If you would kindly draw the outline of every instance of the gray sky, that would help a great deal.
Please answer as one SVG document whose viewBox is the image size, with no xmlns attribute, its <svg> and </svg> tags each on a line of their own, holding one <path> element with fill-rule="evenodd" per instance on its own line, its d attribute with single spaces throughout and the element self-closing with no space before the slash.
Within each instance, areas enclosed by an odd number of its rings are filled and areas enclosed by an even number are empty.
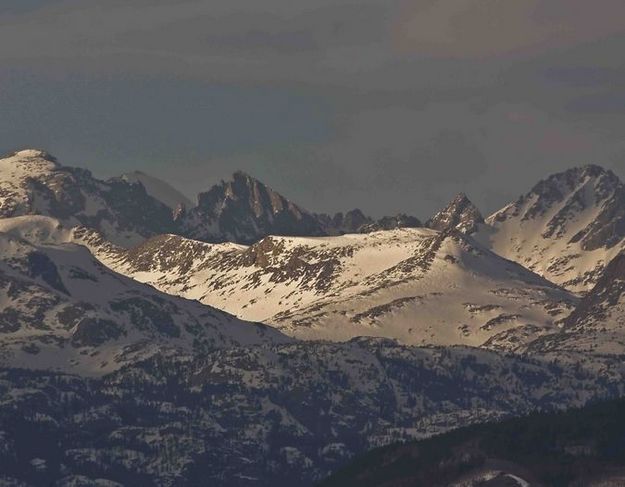
<svg viewBox="0 0 625 487">
<path fill-rule="evenodd" d="M 335 211 L 358 207 L 376 216 L 402 211 L 424 218 L 463 190 L 488 214 L 551 172 L 590 162 L 609 167 L 625 179 L 625 3 L 621 0 L 167 0 L 1 0 L 0 5 L 0 153 L 31 146 L 46 149 L 68 165 L 84 166 L 105 177 L 137 168 L 167 180 L 191 196 L 241 168 L 313 211 Z"/>
</svg>

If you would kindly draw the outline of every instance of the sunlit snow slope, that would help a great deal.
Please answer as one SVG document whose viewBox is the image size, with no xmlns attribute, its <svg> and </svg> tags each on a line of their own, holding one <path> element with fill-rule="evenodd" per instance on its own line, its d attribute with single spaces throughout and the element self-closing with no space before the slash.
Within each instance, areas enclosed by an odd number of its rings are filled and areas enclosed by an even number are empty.
<svg viewBox="0 0 625 487">
<path fill-rule="evenodd" d="M 568 314 L 576 301 L 570 294 L 520 266 L 498 256 L 458 232 L 439 232 L 427 229 L 400 229 L 366 234 L 355 234 L 336 237 L 268 237 L 250 247 L 228 243 L 212 245 L 172 235 L 158 236 L 129 251 L 110 247 L 89 236 L 80 237 L 105 263 L 119 272 L 155 286 L 165 292 L 199 300 L 245 319 L 265 322 L 292 336 L 309 339 L 345 340 L 359 335 L 391 337 L 410 344 L 468 344 L 517 349 L 529 339 L 557 329 L 557 322 Z"/>
</svg>

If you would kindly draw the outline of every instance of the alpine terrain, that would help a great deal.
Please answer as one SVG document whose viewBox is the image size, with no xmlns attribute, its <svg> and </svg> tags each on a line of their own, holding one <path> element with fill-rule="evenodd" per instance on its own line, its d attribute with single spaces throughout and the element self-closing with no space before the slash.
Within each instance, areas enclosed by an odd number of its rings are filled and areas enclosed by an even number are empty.
<svg viewBox="0 0 625 487">
<path fill-rule="evenodd" d="M 47 224 L 49 236 L 61 229 L 50 228 L 51 220 L 44 217 L 19 217 L 19 231 L 7 232 L 7 225 L 0 234 L 0 297 L 2 304 L 0 315 L 0 355 L 4 365 L 51 370 L 60 370 L 89 375 L 100 375 L 156 353 L 188 351 L 204 352 L 227 346 L 289 342 L 278 332 L 268 326 L 243 322 L 228 314 L 201 304 L 161 293 L 153 288 L 115 273 L 96 260 L 85 247 L 71 243 L 35 245 L 16 235 L 20 233 L 41 236 Z"/>
<path fill-rule="evenodd" d="M 63 166 L 52 156 L 40 150 L 22 150 L 0 160 L 0 216 L 4 218 L 26 215 L 44 215 L 56 218 L 68 227 L 83 225 L 99 230 L 108 240 L 122 246 L 136 245 L 149 236 L 173 230 L 171 211 L 167 206 L 149 195 L 143 185 L 120 178 L 104 181 L 96 180 L 88 170 Z"/>
<path fill-rule="evenodd" d="M 401 229 L 391 231 L 318 238 L 268 237 L 251 246 L 229 244 L 211 245 L 173 235 L 155 237 L 130 250 L 104 248 L 103 252 L 93 251 L 107 264 L 119 272 L 152 285 L 167 293 L 181 295 L 227 311 L 245 319 L 268 323 L 289 335 L 306 339 L 344 340 L 362 335 L 396 338 L 407 344 L 462 344 L 514 350 L 540 335 L 554 331 L 576 304 L 575 296 L 515 263 L 505 260 L 459 232 L 422 229 Z"/>
<path fill-rule="evenodd" d="M 485 225 L 478 229 L 475 237 L 501 256 L 515 261 L 554 282 L 574 292 L 588 292 L 596 282 L 607 264 L 625 245 L 625 186 L 614 173 L 593 164 L 553 175 L 540 182 L 529 192 L 487 218 Z"/>
<path fill-rule="evenodd" d="M 22 150 L 0 160 L 0 485 L 27 486 L 211 485 L 219 487 L 312 486 L 329 478 L 326 485 L 552 485 L 596 485 L 588 482 L 619 479 L 622 445 L 614 435 L 620 423 L 607 436 L 568 428 L 572 416 L 602 429 L 592 409 L 561 413 L 600 400 L 615 400 L 625 394 L 625 228 L 625 188 L 612 172 L 590 165 L 550 176 L 515 202 L 487 217 L 462 193 L 424 223 L 406 214 L 375 219 L 356 209 L 331 216 L 307 211 L 243 171 L 199 194 L 196 205 L 167 183 L 137 171 L 104 182 L 85 170 L 65 167 L 44 151 Z M 378 450 L 342 471 L 355 457 L 375 448 L 413 440 L 426 441 Z M 600 411 L 621 411 L 621 402 L 606 402 Z M 528 433 L 512 444 L 510 431 Z"/>
</svg>

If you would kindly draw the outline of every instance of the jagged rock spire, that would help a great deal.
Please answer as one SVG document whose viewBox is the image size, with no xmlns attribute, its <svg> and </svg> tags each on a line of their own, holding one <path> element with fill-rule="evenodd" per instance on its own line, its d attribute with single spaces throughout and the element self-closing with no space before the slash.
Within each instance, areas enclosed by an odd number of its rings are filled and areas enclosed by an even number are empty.
<svg viewBox="0 0 625 487">
<path fill-rule="evenodd" d="M 484 222 L 483 217 L 479 210 L 468 198 L 464 193 L 459 193 L 447 206 L 425 223 L 427 227 L 441 231 L 445 231 L 453 229 L 466 234 L 471 234 L 475 232 L 479 224 Z"/>
<path fill-rule="evenodd" d="M 230 181 L 223 181 L 198 196 L 198 205 L 188 211 L 180 223 L 184 234 L 200 240 L 211 242 L 233 241 L 243 243 L 253 243 L 269 235 L 323 235 L 323 228 L 315 216 L 298 206 L 260 181 L 242 171 L 236 171 Z"/>
</svg>

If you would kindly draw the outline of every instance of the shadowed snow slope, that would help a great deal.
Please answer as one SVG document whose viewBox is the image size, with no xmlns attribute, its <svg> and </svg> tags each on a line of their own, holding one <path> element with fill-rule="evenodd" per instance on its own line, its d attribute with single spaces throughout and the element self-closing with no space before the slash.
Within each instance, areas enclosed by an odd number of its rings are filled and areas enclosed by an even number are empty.
<svg viewBox="0 0 625 487">
<path fill-rule="evenodd" d="M 273 329 L 262 325 L 246 323 L 228 314 L 199 303 L 164 294 L 151 287 L 115 273 L 97 261 L 86 248 L 75 244 L 35 245 L 5 233 L 0 233 L 0 359 L 1 365 L 71 371 L 91 375 L 106 373 L 125 364 L 164 350 L 205 351 L 225 346 L 283 342 L 289 340 Z"/>
<path fill-rule="evenodd" d="M 595 353 L 620 355 L 625 353 L 625 253 L 621 252 L 606 267 L 594 288 L 582 299 L 577 307 L 565 321 L 561 332 L 553 335 L 539 338 L 529 347 L 533 351 L 539 353 L 551 352 L 580 351 Z"/>
</svg>

